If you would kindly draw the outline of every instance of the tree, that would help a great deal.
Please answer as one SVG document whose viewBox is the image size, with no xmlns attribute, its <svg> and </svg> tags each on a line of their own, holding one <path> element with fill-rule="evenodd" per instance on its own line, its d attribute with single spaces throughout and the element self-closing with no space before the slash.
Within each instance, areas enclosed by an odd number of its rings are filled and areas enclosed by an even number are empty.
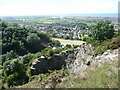
<svg viewBox="0 0 120 90">
<path fill-rule="evenodd" d="M 2 59 L 1 58 L 2 61 L 2 65 L 5 61 L 10 60 L 14 58 L 17 58 L 17 54 L 12 50 L 9 52 L 7 52 L 7 53 L 0 56 Z"/>
<path fill-rule="evenodd" d="M 4 76 L 5 80 L 8 85 L 8 86 L 19 85 L 27 82 L 28 80 L 28 76 L 26 74 L 26 70 L 24 64 L 20 63 L 18 59 L 12 59 L 14 60 L 9 60 L 4 63 L 4 70 L 3 68 L 4 72 Z"/>
<path fill-rule="evenodd" d="M 0 30 L 2 27 L 2 53 L 5 54 L 8 52 L 11 52 L 9 51 L 14 50 L 14 53 L 15 51 L 17 55 L 22 55 L 22 56 L 28 53 L 35 53 L 43 49 L 48 46 L 48 43 L 51 42 L 51 39 L 48 34 L 44 33 L 38 32 L 35 30 L 30 28 L 20 27 L 19 25 L 15 24 L 7 24 L 6 22 L 0 21 Z"/>
<path fill-rule="evenodd" d="M 97 23 L 97 24 L 93 26 L 91 32 L 93 39 L 101 41 L 103 40 L 110 39 L 114 36 L 114 31 L 115 31 L 113 27 L 114 26 L 109 23 L 111 22 L 107 20 L 105 21 L 101 21 Z"/>
<path fill-rule="evenodd" d="M 30 33 L 28 37 L 27 35 L 27 42 L 31 44 L 35 44 L 36 42 L 40 41 L 40 39 L 38 35 L 34 33 L 31 33 L 31 35 Z"/>
</svg>

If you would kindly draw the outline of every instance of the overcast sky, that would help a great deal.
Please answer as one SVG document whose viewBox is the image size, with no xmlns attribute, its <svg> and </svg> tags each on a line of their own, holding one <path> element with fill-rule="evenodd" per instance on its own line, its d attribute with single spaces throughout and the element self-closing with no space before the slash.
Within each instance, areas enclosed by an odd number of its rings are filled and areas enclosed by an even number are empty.
<svg viewBox="0 0 120 90">
<path fill-rule="evenodd" d="M 0 0 L 0 16 L 9 16 L 14 15 L 12 16 L 34 15 L 43 15 L 60 14 L 82 14 L 99 13 L 117 13 L 118 11 L 118 1 L 120 0 Z"/>
</svg>

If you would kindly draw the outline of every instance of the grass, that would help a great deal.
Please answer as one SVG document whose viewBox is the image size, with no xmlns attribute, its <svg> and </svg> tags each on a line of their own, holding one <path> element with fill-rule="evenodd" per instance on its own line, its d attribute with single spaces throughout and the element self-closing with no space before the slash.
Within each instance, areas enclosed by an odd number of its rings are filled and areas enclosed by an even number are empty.
<svg viewBox="0 0 120 90">
<path fill-rule="evenodd" d="M 62 72 L 63 72 L 62 70 L 58 71 L 54 71 L 53 73 L 49 74 L 37 75 L 33 76 L 30 82 L 26 84 L 21 86 L 17 86 L 16 88 L 39 88 L 43 87 L 41 85 L 49 86 L 56 85 L 55 88 L 118 88 L 118 65 L 117 67 L 118 60 L 116 59 L 112 61 L 108 61 L 100 64 L 101 63 L 92 64 L 88 69 L 77 73 L 73 73 L 63 77 L 60 76 L 63 76 Z M 61 77 L 63 81 L 62 82 L 56 82 L 56 81 L 59 80 L 61 80 Z M 40 82 L 39 79 L 41 77 L 43 78 Z M 56 83 L 54 85 L 54 81 Z"/>
<path fill-rule="evenodd" d="M 113 61 L 107 62 L 103 64 L 102 63 L 100 68 L 98 64 L 98 67 L 96 67 L 97 65 L 90 66 L 90 68 L 85 71 L 78 73 L 80 74 L 74 75 L 74 74 L 68 77 L 67 80 L 57 85 L 59 86 L 56 87 L 61 88 L 118 88 L 118 74 L 117 69 L 118 71 L 117 66 L 117 60 Z M 80 75 L 81 73 L 82 75 L 82 76 Z"/>
<path fill-rule="evenodd" d="M 28 82 L 28 83 L 21 86 L 17 86 L 13 88 L 45 88 L 47 86 L 52 87 L 58 83 L 59 83 L 60 79 L 65 76 L 67 72 L 62 69 L 60 70 L 51 71 L 51 73 L 42 74 L 38 75 L 35 75 L 31 77 L 30 82 Z"/>
<path fill-rule="evenodd" d="M 64 21 L 65 20 L 60 21 L 62 20 L 51 20 L 48 18 L 42 18 L 38 19 L 28 19 L 24 22 L 31 22 L 44 23 L 56 23 Z"/>
<path fill-rule="evenodd" d="M 32 77 L 31 78 L 29 82 L 28 83 L 21 86 L 17 86 L 14 88 L 40 88 L 44 86 L 44 85 L 47 86 L 53 87 L 54 86 L 56 88 L 118 88 L 118 61 L 116 58 L 115 60 L 109 61 L 103 63 L 99 63 L 91 64 L 86 70 L 78 72 L 79 73 L 74 73 L 67 75 L 64 76 L 63 71 L 64 70 L 55 71 L 50 74 L 48 73 L 41 75 L 36 75 Z M 42 79 L 39 78 L 43 77 L 42 78 Z"/>
</svg>

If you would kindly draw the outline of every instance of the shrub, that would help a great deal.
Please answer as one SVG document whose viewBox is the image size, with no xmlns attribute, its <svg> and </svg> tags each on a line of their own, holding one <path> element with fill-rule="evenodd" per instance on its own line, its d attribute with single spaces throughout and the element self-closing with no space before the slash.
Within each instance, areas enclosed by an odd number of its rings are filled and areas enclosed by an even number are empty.
<svg viewBox="0 0 120 90">
<path fill-rule="evenodd" d="M 29 66 L 28 67 L 26 73 L 28 77 L 31 77 L 31 70 Z"/>
<path fill-rule="evenodd" d="M 41 56 L 41 52 L 39 52 L 35 54 L 35 58 L 40 57 Z"/>
<path fill-rule="evenodd" d="M 12 74 L 8 76 L 6 80 L 6 82 L 8 85 L 8 87 L 13 86 L 15 85 L 13 85 L 14 83 L 13 82 L 15 77 L 14 76 L 16 75 Z"/>
<path fill-rule="evenodd" d="M 23 84 L 26 82 L 27 82 L 28 79 L 26 75 L 25 74 L 21 74 L 16 72 L 10 75 L 6 78 L 6 82 L 10 88 L 10 86 L 15 86 Z"/>
<path fill-rule="evenodd" d="M 53 49 L 54 53 L 58 53 L 64 49 L 61 48 L 59 48 L 54 50 Z"/>
<path fill-rule="evenodd" d="M 64 39 L 70 39 L 70 37 L 68 36 L 64 36 Z"/>
<path fill-rule="evenodd" d="M 94 51 L 96 55 L 101 54 L 103 54 L 107 49 L 107 47 L 105 46 L 98 46 Z"/>
<path fill-rule="evenodd" d="M 47 52 L 48 57 L 49 56 L 52 56 L 54 53 L 52 49 L 49 49 Z"/>
<path fill-rule="evenodd" d="M 0 56 L 2 59 L 2 63 L 3 63 L 7 60 L 9 60 L 17 57 L 17 55 L 12 49 L 11 51 L 6 53 L 6 54 Z"/>
<path fill-rule="evenodd" d="M 88 38 L 86 41 L 87 43 L 91 43 L 92 39 Z"/>
<path fill-rule="evenodd" d="M 85 37 L 84 36 L 83 41 L 86 41 L 88 39 Z"/>
<path fill-rule="evenodd" d="M 55 46 L 56 47 L 61 45 L 61 43 L 57 40 L 52 40 L 52 42 L 51 42 L 53 46 Z"/>
<path fill-rule="evenodd" d="M 110 49 L 116 49 L 120 47 L 120 36 L 116 36 L 118 37 L 113 38 L 111 42 Z"/>
<path fill-rule="evenodd" d="M 7 61 L 4 63 L 4 70 L 3 68 L 4 72 L 4 78 L 6 82 L 7 84 L 8 82 L 8 86 L 19 85 L 24 83 L 28 81 L 28 76 L 26 74 L 25 70 L 26 70 L 24 65 L 21 63 L 20 63 L 18 59 L 15 59 Z"/>
<path fill-rule="evenodd" d="M 79 47 L 79 45 L 73 45 L 73 48 L 75 48 Z"/>
<path fill-rule="evenodd" d="M 34 54 L 28 53 L 28 54 L 23 56 L 22 60 L 23 64 L 27 64 L 36 56 Z"/>
<path fill-rule="evenodd" d="M 61 71 L 62 71 L 64 75 L 69 75 L 69 70 L 64 66 L 63 65 Z"/>
<path fill-rule="evenodd" d="M 48 54 L 50 54 L 47 52 L 51 52 L 52 49 L 48 48 L 44 48 L 46 49 L 42 50 L 42 52 L 38 54 L 38 56 L 39 58 L 39 55 L 42 56 L 44 55 L 45 57 L 46 55 L 49 56 Z"/>
<path fill-rule="evenodd" d="M 65 48 L 67 49 L 73 47 L 69 44 L 65 45 Z"/>
<path fill-rule="evenodd" d="M 107 40 L 103 42 L 102 45 L 103 46 L 104 46 L 108 49 L 110 49 L 110 45 L 112 44 L 110 40 Z"/>
</svg>

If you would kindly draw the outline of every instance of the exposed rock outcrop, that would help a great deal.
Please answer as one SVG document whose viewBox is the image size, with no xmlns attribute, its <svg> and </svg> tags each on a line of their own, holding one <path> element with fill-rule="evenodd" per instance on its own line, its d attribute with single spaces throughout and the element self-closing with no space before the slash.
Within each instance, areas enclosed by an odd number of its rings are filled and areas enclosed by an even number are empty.
<svg viewBox="0 0 120 90">
<path fill-rule="evenodd" d="M 93 47 L 89 44 L 83 43 L 85 44 L 83 44 L 79 47 L 75 49 L 68 50 L 60 52 L 59 54 L 55 54 L 48 58 L 50 59 L 48 60 L 43 56 L 42 55 L 39 59 L 38 57 L 36 60 L 35 59 L 31 66 L 31 70 L 33 74 L 45 73 L 49 71 L 47 70 L 57 70 L 61 69 L 63 65 L 66 66 L 70 73 L 77 72 L 81 70 L 83 70 L 87 68 L 87 67 L 93 63 L 103 62 L 109 60 L 115 60 L 113 59 L 118 57 L 118 49 L 111 51 L 112 50 L 108 50 L 101 55 L 102 56 L 96 56 L 96 58 L 93 51 Z"/>
<path fill-rule="evenodd" d="M 93 54 L 92 47 L 91 45 L 87 45 L 84 43 L 85 44 L 81 45 L 82 46 L 75 49 L 72 49 L 63 51 L 58 54 L 55 54 L 50 57 L 46 58 L 44 56 L 38 57 L 40 58 L 35 59 L 31 66 L 32 75 L 33 74 L 45 73 L 49 71 L 47 70 L 57 70 L 61 69 L 63 65 L 67 67 L 70 72 L 75 72 L 79 70 L 83 65 L 90 65 L 90 63 L 92 59 Z"/>
<path fill-rule="evenodd" d="M 92 61 L 94 56 L 93 48 L 90 44 L 86 45 L 88 44 L 85 44 L 81 45 L 81 47 L 79 47 L 75 49 L 74 48 L 74 53 L 72 53 L 72 54 L 72 58 L 68 58 L 71 56 L 71 54 L 69 54 L 67 59 L 66 60 L 66 66 L 71 73 L 73 72 L 77 72 L 82 69 L 88 67 Z"/>
<path fill-rule="evenodd" d="M 61 69 L 63 65 L 66 65 L 65 59 L 65 55 L 54 54 L 52 57 L 47 57 L 50 59 L 48 59 L 43 56 L 39 57 L 40 58 L 35 59 L 31 66 L 31 73 L 35 75 L 39 74 L 40 73 L 47 73 L 49 69 L 50 70 L 57 70 Z"/>
<path fill-rule="evenodd" d="M 104 62 L 112 60 L 116 60 L 114 59 L 118 58 L 118 49 L 114 49 L 116 50 L 108 50 L 101 55 L 95 57 L 93 63 L 98 62 L 99 63 L 100 62 Z"/>
<path fill-rule="evenodd" d="M 74 59 L 72 63 L 67 63 L 67 66 L 70 72 L 77 72 L 87 69 L 88 66 L 96 63 L 97 65 L 97 63 L 101 64 L 101 62 L 104 63 L 105 62 L 114 60 L 118 58 L 118 49 L 112 50 L 108 50 L 101 55 L 95 57 L 94 55 L 94 51 L 93 53 L 92 48 L 91 49 L 89 47 L 86 48 L 87 50 L 85 51 L 87 51 L 85 54 L 84 49 L 83 51 L 81 47 L 80 51 L 78 51 L 75 61 Z M 88 48 L 89 48 L 89 50 L 87 49 Z"/>
</svg>

